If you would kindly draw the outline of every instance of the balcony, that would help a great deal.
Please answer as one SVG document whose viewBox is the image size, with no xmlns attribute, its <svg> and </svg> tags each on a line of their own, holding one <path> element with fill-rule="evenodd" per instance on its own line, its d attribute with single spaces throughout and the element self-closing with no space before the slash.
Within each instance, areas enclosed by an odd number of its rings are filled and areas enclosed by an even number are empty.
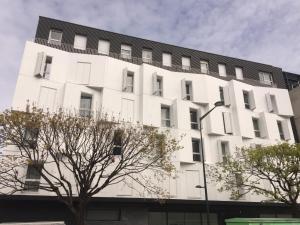
<svg viewBox="0 0 300 225">
<path fill-rule="evenodd" d="M 180 65 L 176 65 L 172 64 L 170 67 L 162 65 L 162 62 L 151 60 L 146 60 L 142 58 L 134 57 L 130 56 L 130 58 L 128 54 L 121 54 L 110 52 L 109 55 L 99 53 L 97 49 L 86 48 L 85 50 L 75 49 L 73 45 L 68 44 L 64 43 L 60 43 L 60 45 L 47 42 L 49 41 L 45 39 L 35 38 L 34 41 L 36 43 L 59 49 L 65 51 L 75 53 L 98 55 L 108 56 L 113 58 L 140 65 L 144 63 L 157 67 L 176 72 L 190 73 L 199 74 L 204 74 L 212 76 L 221 79 L 229 81 L 231 80 L 235 80 L 252 85 L 256 86 L 271 87 L 278 87 L 275 83 L 270 84 L 266 84 L 254 79 L 245 78 L 242 80 L 237 79 L 235 75 L 220 76 L 219 73 L 211 71 L 205 71 L 208 73 L 203 73 L 200 68 L 188 67 L 190 68 Z"/>
</svg>

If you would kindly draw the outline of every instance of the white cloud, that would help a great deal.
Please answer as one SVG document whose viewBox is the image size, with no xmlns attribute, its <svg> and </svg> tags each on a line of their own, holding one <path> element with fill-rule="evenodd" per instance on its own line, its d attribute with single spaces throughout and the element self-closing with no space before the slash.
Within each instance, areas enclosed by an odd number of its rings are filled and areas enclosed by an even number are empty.
<svg viewBox="0 0 300 225">
<path fill-rule="evenodd" d="M 150 1 L 146 0 L 83 0 L 50 0 L 46 1 L 38 0 L 2 0 L 0 11 L 0 41 L 1 45 L 0 56 L 0 110 L 9 107 L 11 103 L 25 41 L 33 38 L 38 20 L 38 16 L 41 15 L 126 34 L 201 50 L 265 63 L 280 67 L 288 71 L 300 73 L 300 62 L 299 58 L 300 44 L 299 40 L 300 32 L 299 26 L 300 22 L 300 1 L 290 0 L 187 0 L 154 0 Z"/>
</svg>

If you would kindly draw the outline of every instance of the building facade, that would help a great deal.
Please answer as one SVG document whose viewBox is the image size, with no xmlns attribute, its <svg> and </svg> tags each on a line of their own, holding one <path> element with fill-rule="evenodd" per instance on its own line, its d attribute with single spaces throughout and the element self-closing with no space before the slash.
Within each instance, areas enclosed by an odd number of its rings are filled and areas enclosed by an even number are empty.
<svg viewBox="0 0 300 225">
<path fill-rule="evenodd" d="M 288 91 L 285 87 L 285 81 L 281 69 L 272 66 L 194 50 L 123 35 L 48 18 L 40 17 L 35 39 L 26 43 L 12 106 L 16 110 L 25 110 L 28 101 L 34 103 L 45 110 L 54 111 L 60 108 L 74 110 L 83 116 L 91 115 L 92 112 L 102 110 L 109 114 L 129 122 L 170 129 L 173 135 L 183 136 L 181 143 L 183 147 L 173 158 L 178 173 L 161 184 L 169 190 L 170 198 L 162 205 L 153 198 L 141 198 L 132 189 L 120 184 L 108 189 L 96 196 L 90 206 L 87 219 L 90 224 L 142 224 L 146 225 L 173 224 L 205 224 L 204 190 L 195 188 L 196 185 L 203 185 L 201 143 L 198 118 L 214 106 L 215 102 L 222 100 L 225 105 L 215 109 L 203 122 L 203 141 L 206 164 L 212 164 L 224 160 L 228 154 L 233 154 L 236 148 L 275 144 L 284 141 L 293 143 L 294 139 L 290 119 L 293 113 Z M 261 196 L 249 195 L 238 201 L 231 201 L 229 193 L 217 192 L 217 184 L 208 181 L 208 195 L 211 211 L 211 224 L 223 224 L 225 218 L 240 216 L 248 217 L 271 216 L 290 216 L 289 209 L 279 204 L 265 203 Z M 14 208 L 31 201 L 28 214 L 14 217 L 17 221 L 51 218 L 68 220 L 68 213 L 61 214 L 66 210 L 47 193 L 42 191 L 32 192 L 24 191 L 21 195 L 1 200 L 0 213 L 4 221 L 8 221 Z M 41 210 L 39 217 L 30 208 Z M 48 205 L 52 210 L 45 210 Z"/>
</svg>

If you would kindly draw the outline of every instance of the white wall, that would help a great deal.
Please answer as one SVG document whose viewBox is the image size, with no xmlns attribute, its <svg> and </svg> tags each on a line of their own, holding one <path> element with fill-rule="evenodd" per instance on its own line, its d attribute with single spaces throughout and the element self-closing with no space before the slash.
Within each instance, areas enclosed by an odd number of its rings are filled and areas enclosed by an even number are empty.
<svg viewBox="0 0 300 225">
<path fill-rule="evenodd" d="M 81 93 L 86 93 L 93 96 L 92 110 L 103 110 L 113 116 L 133 122 L 138 121 L 146 125 L 151 125 L 157 127 L 161 127 L 161 105 L 169 105 L 171 109 L 172 126 L 171 131 L 176 136 L 183 136 L 181 143 L 183 148 L 174 155 L 174 162 L 178 170 L 177 177 L 165 181 L 164 186 L 171 188 L 172 197 L 180 199 L 190 199 L 204 198 L 203 190 L 193 188 L 198 184 L 202 184 L 202 164 L 193 161 L 191 138 L 200 138 L 199 130 L 191 130 L 189 108 L 200 109 L 202 115 L 214 106 L 215 101 L 220 101 L 219 86 L 228 87 L 229 106 L 218 107 L 207 117 L 203 121 L 203 133 L 205 157 L 208 164 L 216 163 L 219 159 L 218 141 L 222 140 L 229 143 L 231 154 L 238 147 L 248 146 L 253 143 L 266 145 L 278 143 L 280 139 L 276 120 L 288 120 L 293 114 L 287 90 L 274 88 L 252 86 L 235 80 L 226 81 L 203 74 L 173 72 L 152 66 L 147 64 L 137 65 L 105 56 L 89 55 L 70 53 L 27 41 L 24 52 L 12 105 L 14 109 L 25 110 L 26 100 L 38 104 L 41 87 L 48 87 L 56 90 L 54 111 L 60 107 L 71 110 L 78 110 L 79 106 Z M 48 55 L 53 57 L 52 66 L 49 80 L 38 78 L 33 75 L 38 52 L 44 52 Z M 83 84 L 73 79 L 76 74 L 77 62 L 91 63 L 89 83 Z M 255 116 L 264 118 L 266 124 L 267 136 L 263 138 L 254 138 L 252 119 Z M 124 68 L 134 73 L 134 93 L 122 92 L 123 72 Z M 192 82 L 194 102 L 182 99 L 181 84 L 182 79 Z M 163 77 L 163 96 L 154 96 L 152 88 L 153 73 Z M 256 108 L 252 110 L 245 109 L 242 90 L 253 91 L 255 99 Z M 269 114 L 265 97 L 266 93 L 275 94 L 278 108 L 278 112 Z M 216 189 L 215 184 L 210 184 L 209 189 L 209 199 L 218 200 L 229 200 L 228 193 L 219 193 Z M 232 134 L 225 134 L 222 113 L 224 112 L 231 113 Z M 119 196 L 124 187 L 120 184 L 104 191 L 100 196 Z M 126 190 L 126 197 L 138 197 L 136 191 Z M 288 124 L 291 137 L 290 143 L 294 141 L 290 123 Z M 254 200 L 247 196 L 246 200 Z"/>
</svg>

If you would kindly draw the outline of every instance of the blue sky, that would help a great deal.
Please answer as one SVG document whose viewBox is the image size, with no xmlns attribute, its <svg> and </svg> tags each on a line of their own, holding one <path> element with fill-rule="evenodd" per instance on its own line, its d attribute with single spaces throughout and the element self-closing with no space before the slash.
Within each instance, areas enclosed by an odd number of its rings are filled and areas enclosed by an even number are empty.
<svg viewBox="0 0 300 225">
<path fill-rule="evenodd" d="M 0 98 L 0 110 L 10 107 L 23 51 L 26 39 L 31 41 L 34 37 L 39 15 L 45 16 L 126 34 L 168 43 L 210 52 L 256 61 L 280 67 L 286 71 L 300 73 L 300 0 L 295 0 L 0 0 Z"/>
</svg>

